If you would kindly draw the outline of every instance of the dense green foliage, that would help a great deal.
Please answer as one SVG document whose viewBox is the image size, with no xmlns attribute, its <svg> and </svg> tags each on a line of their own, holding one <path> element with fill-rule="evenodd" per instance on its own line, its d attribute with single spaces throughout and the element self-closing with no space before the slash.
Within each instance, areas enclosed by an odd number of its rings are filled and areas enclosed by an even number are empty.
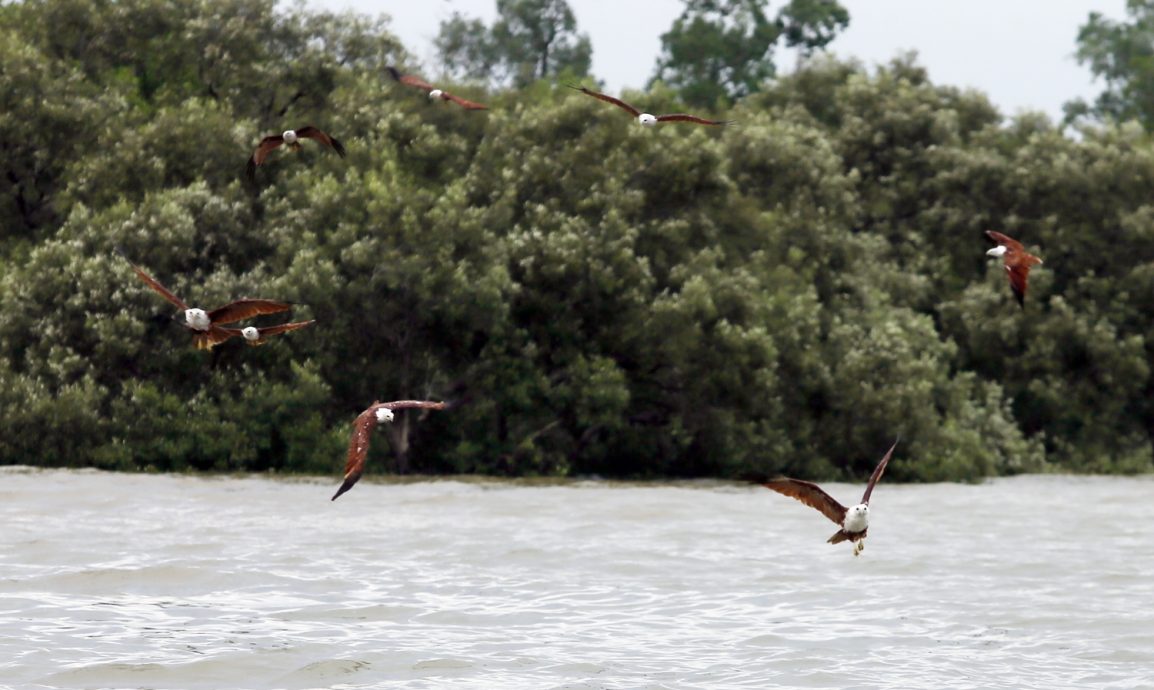
<svg viewBox="0 0 1154 690">
<path fill-rule="evenodd" d="M 828 44 L 849 22 L 849 12 L 836 0 L 787 0 L 774 18 L 767 15 L 768 3 L 764 0 L 683 0 L 685 8 L 669 30 L 661 36 L 662 48 L 654 80 L 661 80 L 678 91 L 685 102 L 696 107 L 714 107 L 732 102 L 760 89 L 761 85 L 777 74 L 772 52 L 781 45 L 800 48 L 805 55 Z"/>
<path fill-rule="evenodd" d="M 1066 105 L 1067 118 L 1072 120 L 1085 115 L 1109 119 L 1135 119 L 1143 123 L 1147 130 L 1154 128 L 1154 0 L 1126 0 L 1127 22 L 1110 20 L 1095 11 L 1080 29 L 1077 39 L 1077 60 L 1088 66 L 1095 76 L 1106 81 L 1106 89 L 1091 105 L 1079 99 Z"/>
<path fill-rule="evenodd" d="M 591 44 L 586 35 L 578 33 L 575 17 L 566 0 L 496 0 L 497 20 L 488 28 L 481 20 L 467 18 L 456 11 L 448 21 L 442 22 L 439 33 L 434 42 L 441 64 L 453 77 L 484 81 L 496 86 L 526 87 L 538 80 L 565 74 L 576 77 L 586 76 L 593 56 Z"/>
<path fill-rule="evenodd" d="M 489 94 L 490 112 L 467 112 L 395 85 L 382 68 L 409 58 L 382 24 L 357 16 L 273 11 L 272 1 L 40 0 L 0 6 L 0 167 L 0 462 L 118 468 L 278 470 L 337 473 L 352 418 L 375 399 L 433 398 L 455 403 L 446 413 L 402 414 L 371 449 L 377 470 L 619 476 L 861 476 L 898 435 L 903 441 L 887 476 L 900 480 L 967 479 L 1055 466 L 1084 471 L 1151 470 L 1154 267 L 1154 149 L 1139 126 L 1087 129 L 1072 138 L 1036 114 L 1006 122 L 981 94 L 933 85 L 919 67 L 902 60 L 872 73 L 852 63 L 817 61 L 721 114 L 740 122 L 732 128 L 638 127 L 610 106 L 549 83 Z M 171 307 L 135 278 L 116 245 L 193 304 L 212 307 L 243 295 L 292 300 L 316 325 L 253 349 L 233 340 L 208 353 L 193 350 Z M 245 161 L 261 135 L 306 123 L 318 125 L 345 141 L 345 160 L 308 144 L 301 153 L 278 151 L 259 171 L 255 190 L 242 181 Z M 986 258 L 985 228 L 1005 230 L 1047 260 L 1033 272 L 1024 311 L 1015 303 L 999 262 Z M 656 111 L 682 106 L 675 91 L 660 88 L 629 98 Z"/>
</svg>

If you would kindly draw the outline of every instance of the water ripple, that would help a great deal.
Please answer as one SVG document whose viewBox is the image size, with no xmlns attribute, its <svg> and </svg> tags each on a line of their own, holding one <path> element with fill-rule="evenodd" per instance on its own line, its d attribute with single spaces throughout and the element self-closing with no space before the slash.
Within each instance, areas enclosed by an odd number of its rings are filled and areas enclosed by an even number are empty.
<svg viewBox="0 0 1154 690">
<path fill-rule="evenodd" d="M 0 470 L 0 678 L 19 687 L 228 688 L 805 688 L 1149 687 L 1154 658 L 1153 524 L 1127 518 L 1144 510 L 1154 485 L 1150 478 L 1020 477 L 978 485 L 883 486 L 875 497 L 875 523 L 863 557 L 824 543 L 833 526 L 804 506 L 757 488 L 715 483 L 638 485 L 591 482 L 538 486 L 493 482 L 366 483 L 340 502 L 328 502 L 329 482 Z M 1060 525 L 1040 519 L 1054 504 L 1064 506 Z M 835 496 L 857 488 L 833 486 Z"/>
</svg>

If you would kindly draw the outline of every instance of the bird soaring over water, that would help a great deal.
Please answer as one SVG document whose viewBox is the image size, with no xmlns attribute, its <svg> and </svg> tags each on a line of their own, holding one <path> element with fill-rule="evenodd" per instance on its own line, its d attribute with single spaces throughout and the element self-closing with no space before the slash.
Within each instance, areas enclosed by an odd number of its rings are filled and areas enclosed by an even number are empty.
<svg viewBox="0 0 1154 690">
<path fill-rule="evenodd" d="M 869 502 L 871 494 L 876 484 L 880 480 L 897 444 L 896 440 L 873 471 L 860 503 L 850 508 L 845 507 L 814 483 L 802 480 L 787 478 L 778 478 L 765 483 L 765 487 L 794 498 L 809 506 L 814 508 L 839 525 L 840 529 L 826 543 L 836 544 L 848 540 L 855 544 L 853 552 L 856 557 L 864 548 L 864 542 L 869 526 Z"/>
<path fill-rule="evenodd" d="M 249 159 L 246 170 L 246 174 L 251 181 L 255 181 L 256 168 L 263 164 L 269 154 L 274 150 L 282 145 L 288 146 L 291 150 L 296 151 L 301 149 L 300 139 L 312 139 L 333 150 L 341 157 L 345 157 L 346 151 L 342 143 L 319 129 L 310 124 L 295 130 L 287 130 L 279 135 L 271 135 L 263 138 Z"/>
<path fill-rule="evenodd" d="M 441 410 L 446 409 L 447 404 L 443 402 L 404 400 L 384 403 L 376 401 L 353 421 L 353 429 L 348 450 L 343 482 L 331 500 L 335 500 L 353 487 L 362 476 L 372 432 L 378 424 L 394 421 L 394 409 L 411 408 L 434 409 Z"/>
<path fill-rule="evenodd" d="M 1026 252 L 1021 243 L 999 232 L 988 230 L 984 232 L 988 239 L 997 245 L 986 252 L 988 256 L 1002 257 L 1008 276 L 1011 288 L 1020 306 L 1024 310 L 1024 300 L 1027 288 L 1027 279 L 1031 266 L 1043 264 L 1042 259 Z"/>
<path fill-rule="evenodd" d="M 584 86 L 566 85 L 570 88 L 590 96 L 617 106 L 637 119 L 640 124 L 646 126 L 653 126 L 660 122 L 685 122 L 711 126 L 722 126 L 732 124 L 732 121 L 711 120 L 688 114 L 680 113 L 654 115 L 642 112 L 638 109 L 622 100 L 590 89 Z"/>
<path fill-rule="evenodd" d="M 392 78 L 402 84 L 426 91 L 430 100 L 438 99 L 452 102 L 468 110 L 483 110 L 488 109 L 486 105 L 465 99 L 438 88 L 416 76 L 403 74 L 394 67 L 390 66 L 386 68 Z"/>
<path fill-rule="evenodd" d="M 239 329 L 225 328 L 219 325 L 251 318 L 258 315 L 277 313 L 290 310 L 293 305 L 287 302 L 262 299 L 243 299 L 234 301 L 211 311 L 190 307 L 162 284 L 126 257 L 135 273 L 152 289 L 184 312 L 185 320 L 181 325 L 193 332 L 193 341 L 196 349 L 209 349 L 241 333 Z"/>
</svg>

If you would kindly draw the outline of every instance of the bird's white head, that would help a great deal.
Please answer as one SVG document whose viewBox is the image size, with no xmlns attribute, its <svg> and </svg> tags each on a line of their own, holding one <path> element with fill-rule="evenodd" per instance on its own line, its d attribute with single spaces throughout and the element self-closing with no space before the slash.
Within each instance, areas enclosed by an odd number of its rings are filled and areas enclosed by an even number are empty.
<svg viewBox="0 0 1154 690">
<path fill-rule="evenodd" d="M 287 130 L 283 132 L 282 137 L 285 143 L 290 144 L 296 143 L 298 139 L 297 133 L 293 130 Z"/>
<path fill-rule="evenodd" d="M 249 326 L 242 329 L 242 334 L 245 339 L 249 341 L 255 341 L 259 339 L 260 335 L 259 330 L 255 327 Z"/>
<path fill-rule="evenodd" d="M 1007 251 L 1007 247 L 1004 245 L 1000 245 L 987 251 L 986 253 L 988 256 L 999 257 L 1003 256 Z"/>
<path fill-rule="evenodd" d="M 643 113 L 638 116 L 638 120 L 641 125 L 648 126 L 653 126 L 657 123 L 657 119 L 654 115 L 647 113 Z"/>
<path fill-rule="evenodd" d="M 394 414 L 392 410 L 388 408 L 378 408 L 375 413 L 378 423 L 390 422 L 394 420 Z"/>
<path fill-rule="evenodd" d="M 848 532 L 860 532 L 866 529 L 869 525 L 869 509 L 868 505 L 863 503 L 851 507 L 847 512 L 843 524 L 843 529 Z"/>
<path fill-rule="evenodd" d="M 212 323 L 208 315 L 204 310 L 197 308 L 190 308 L 185 311 L 186 322 L 192 329 L 200 331 L 207 331 Z"/>
<path fill-rule="evenodd" d="M 434 89 L 429 92 L 428 96 L 430 100 L 433 100 L 441 98 L 443 94 L 443 91 L 439 89 Z"/>
</svg>

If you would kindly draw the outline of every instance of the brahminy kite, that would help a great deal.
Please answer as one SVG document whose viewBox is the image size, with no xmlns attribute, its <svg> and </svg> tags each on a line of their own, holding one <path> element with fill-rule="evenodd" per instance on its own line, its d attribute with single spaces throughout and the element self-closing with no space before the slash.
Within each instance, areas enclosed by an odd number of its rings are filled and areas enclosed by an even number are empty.
<svg viewBox="0 0 1154 690">
<path fill-rule="evenodd" d="M 855 543 L 853 552 L 856 557 L 864 550 L 864 542 L 869 526 L 869 499 L 876 484 L 880 479 L 897 445 L 896 440 L 873 471 L 860 503 L 850 508 L 845 507 L 814 483 L 807 481 L 789 478 L 778 478 L 765 483 L 765 487 L 794 498 L 805 504 L 818 510 L 824 515 L 839 525 L 840 529 L 826 543 L 836 544 L 848 540 Z"/>
<path fill-rule="evenodd" d="M 1039 265 L 1043 263 L 1042 259 L 1026 252 L 1021 243 L 999 232 L 988 230 L 984 232 L 989 240 L 998 245 L 986 252 L 988 256 L 1002 257 L 1008 276 L 1011 288 L 1020 306 L 1024 310 L 1024 300 L 1027 289 L 1027 279 L 1030 268 L 1034 265 Z"/>
<path fill-rule="evenodd" d="M 612 104 L 624 110 L 637 119 L 639 123 L 645 126 L 653 126 L 659 122 L 686 122 L 712 126 L 721 126 L 732 124 L 732 121 L 711 120 L 692 115 L 681 113 L 654 115 L 642 112 L 633 106 L 617 98 L 601 93 L 593 91 L 584 86 L 567 85 L 568 87 L 598 99 Z"/>
<path fill-rule="evenodd" d="M 379 424 L 393 421 L 394 417 L 393 409 L 414 408 L 445 410 L 448 404 L 441 402 L 404 400 L 384 403 L 376 401 L 353 421 L 353 429 L 348 450 L 343 482 L 331 499 L 335 501 L 338 497 L 352 488 L 362 476 L 369 446 L 369 442 L 373 429 Z"/>
</svg>

